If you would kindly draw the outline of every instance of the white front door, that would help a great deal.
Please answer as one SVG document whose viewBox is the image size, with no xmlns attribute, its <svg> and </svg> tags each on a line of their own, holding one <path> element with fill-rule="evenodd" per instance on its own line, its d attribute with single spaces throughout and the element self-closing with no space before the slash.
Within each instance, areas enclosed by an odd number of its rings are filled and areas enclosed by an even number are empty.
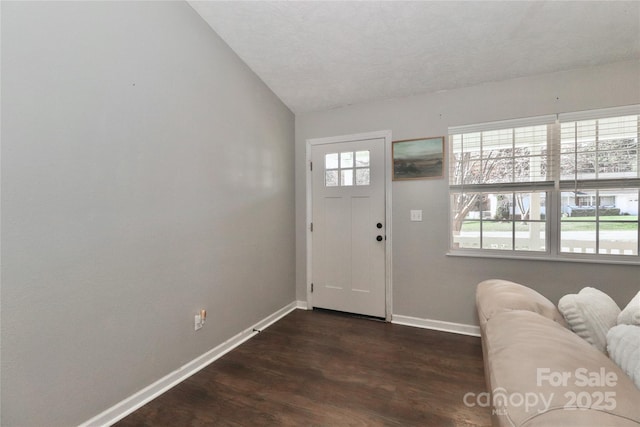
<svg viewBox="0 0 640 427">
<path fill-rule="evenodd" d="M 369 139 L 311 145 L 312 170 L 311 175 L 312 186 L 311 278 L 313 285 L 311 300 L 312 306 L 379 317 L 386 317 L 386 290 L 385 259 L 386 239 L 385 205 L 385 138 Z"/>
</svg>

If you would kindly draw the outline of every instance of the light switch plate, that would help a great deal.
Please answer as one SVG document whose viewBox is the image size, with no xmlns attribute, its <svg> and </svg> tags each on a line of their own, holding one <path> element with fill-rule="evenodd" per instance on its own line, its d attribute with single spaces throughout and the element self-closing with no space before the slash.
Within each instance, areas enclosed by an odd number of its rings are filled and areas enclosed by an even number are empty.
<svg viewBox="0 0 640 427">
<path fill-rule="evenodd" d="M 410 213 L 410 217 L 411 221 L 422 221 L 422 210 L 411 210 Z"/>
</svg>

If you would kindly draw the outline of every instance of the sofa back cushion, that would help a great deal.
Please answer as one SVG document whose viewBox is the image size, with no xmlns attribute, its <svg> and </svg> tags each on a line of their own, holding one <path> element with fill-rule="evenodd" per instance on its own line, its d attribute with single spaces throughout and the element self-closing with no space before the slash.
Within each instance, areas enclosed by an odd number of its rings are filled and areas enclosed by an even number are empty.
<svg viewBox="0 0 640 427">
<path fill-rule="evenodd" d="M 499 279 L 492 279 L 481 282 L 477 285 L 476 296 L 476 304 L 480 322 L 480 326 L 483 328 L 487 321 L 497 314 L 508 311 L 521 310 L 537 313 L 560 324 L 565 327 L 568 327 L 563 316 L 552 302 L 536 291 L 527 287 L 510 281 Z"/>
</svg>

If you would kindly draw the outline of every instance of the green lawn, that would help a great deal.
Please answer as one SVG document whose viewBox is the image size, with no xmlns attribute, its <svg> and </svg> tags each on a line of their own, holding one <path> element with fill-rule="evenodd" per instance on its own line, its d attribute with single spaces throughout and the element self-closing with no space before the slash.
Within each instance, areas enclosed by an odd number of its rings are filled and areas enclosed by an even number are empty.
<svg viewBox="0 0 640 427">
<path fill-rule="evenodd" d="M 604 216 L 600 218 L 600 230 L 637 230 L 638 226 L 638 216 Z M 566 217 L 562 219 L 562 227 L 563 231 L 570 231 L 593 230 L 594 228 L 593 224 L 597 218 L 594 217 Z"/>
<path fill-rule="evenodd" d="M 605 216 L 600 218 L 600 230 L 632 230 L 634 231 L 638 229 L 638 216 Z M 564 217 L 562 220 L 562 231 L 590 231 L 594 230 L 595 217 Z M 511 231 L 511 223 L 491 220 L 485 220 L 483 223 L 483 231 Z M 462 228 L 462 232 L 471 232 L 480 230 L 480 221 L 475 220 L 473 221 L 465 221 Z M 521 221 L 516 221 L 516 231 L 529 231 L 529 223 L 524 223 Z M 544 222 L 541 222 L 541 228 L 544 229 Z"/>
</svg>

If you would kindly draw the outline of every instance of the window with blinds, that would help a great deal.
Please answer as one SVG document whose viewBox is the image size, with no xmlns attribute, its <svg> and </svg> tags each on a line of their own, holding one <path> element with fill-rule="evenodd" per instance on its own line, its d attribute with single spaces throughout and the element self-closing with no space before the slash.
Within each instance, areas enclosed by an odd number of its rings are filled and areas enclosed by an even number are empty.
<svg viewBox="0 0 640 427">
<path fill-rule="evenodd" d="M 559 249 L 561 253 L 579 253 L 638 256 L 638 205 L 640 186 L 638 147 L 638 114 L 613 117 L 576 120 L 569 115 L 560 117 L 560 218 L 560 242 Z"/>
<path fill-rule="evenodd" d="M 638 147 L 639 105 L 621 108 L 539 117 L 450 128 L 449 182 L 451 217 L 451 251 L 474 251 L 542 256 L 546 255 L 573 256 L 611 256 L 638 257 L 638 200 L 640 185 Z"/>
</svg>

